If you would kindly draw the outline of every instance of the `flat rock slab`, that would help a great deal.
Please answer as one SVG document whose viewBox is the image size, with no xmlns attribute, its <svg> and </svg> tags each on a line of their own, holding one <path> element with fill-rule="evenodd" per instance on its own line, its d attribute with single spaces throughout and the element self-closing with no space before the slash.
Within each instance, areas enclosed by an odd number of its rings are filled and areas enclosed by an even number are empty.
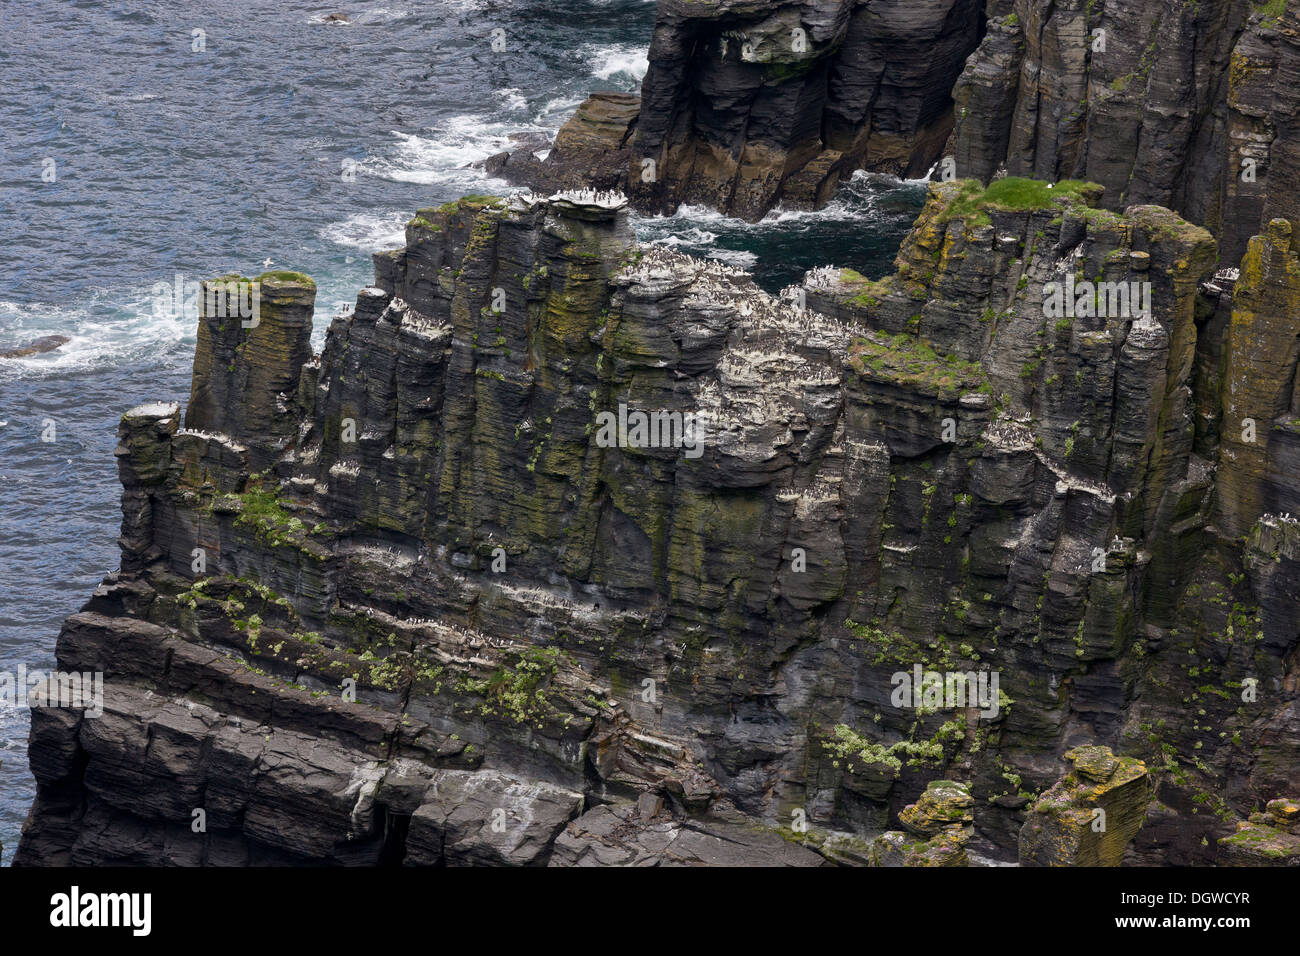
<svg viewBox="0 0 1300 956">
<path fill-rule="evenodd" d="M 558 838 L 550 862 L 551 866 L 825 866 L 827 862 L 816 853 L 791 843 L 775 832 L 707 819 L 674 820 L 666 819 L 644 820 L 636 804 L 598 806 L 572 822 Z"/>
</svg>

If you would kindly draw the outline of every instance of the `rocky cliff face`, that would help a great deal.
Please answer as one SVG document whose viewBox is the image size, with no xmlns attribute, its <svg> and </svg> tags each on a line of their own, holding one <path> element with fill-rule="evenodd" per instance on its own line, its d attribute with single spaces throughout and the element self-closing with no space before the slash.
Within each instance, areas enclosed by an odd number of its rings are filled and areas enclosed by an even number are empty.
<svg viewBox="0 0 1300 956">
<path fill-rule="evenodd" d="M 525 150 L 490 161 L 495 171 L 544 188 L 627 188 L 638 208 L 669 212 L 681 203 L 699 203 L 754 220 L 775 206 L 804 207 L 826 203 L 840 180 L 861 168 L 919 178 L 945 158 L 944 176 L 982 180 L 1008 174 L 1046 180 L 1080 178 L 1105 186 L 1104 205 L 1116 212 L 1134 204 L 1160 204 L 1211 230 L 1225 265 L 1236 265 L 1250 240 L 1276 217 L 1300 224 L 1300 124 L 1300 4 L 1228 0 L 1139 2 L 1135 0 L 987 0 L 983 5 L 969 0 L 742 0 L 707 4 L 662 0 L 640 98 L 599 93 L 580 109 L 543 164 Z"/>
<path fill-rule="evenodd" d="M 985 14 L 978 0 L 726 0 L 705 4 L 681 0 L 661 0 L 641 97 L 595 94 L 565 127 L 544 164 L 523 149 L 488 160 L 490 170 L 540 188 L 627 188 L 639 209 L 669 213 L 684 203 L 703 204 L 741 218 L 758 219 L 778 203 L 801 209 L 828 202 L 840 180 L 863 168 L 913 177 L 923 176 L 939 157 L 953 127 L 952 88 L 983 32 Z"/>
<path fill-rule="evenodd" d="M 1223 261 L 1235 264 L 1249 240 L 1272 218 L 1296 219 L 1295 184 L 1300 143 L 1296 128 L 1296 80 L 1300 65 L 1300 7 L 1296 3 L 1264 5 L 1235 0 L 1193 4 L 1071 0 L 1050 4 L 1024 0 L 991 0 L 987 33 L 955 86 L 956 124 L 950 148 L 957 174 L 987 180 L 999 171 L 1044 179 L 1083 178 L 1106 186 L 1106 206 L 1117 210 L 1134 203 L 1160 203 L 1209 228 L 1220 241 Z"/>
<path fill-rule="evenodd" d="M 122 563 L 59 635 L 60 667 L 106 674 L 105 715 L 34 710 L 30 759 L 40 788 L 16 861 L 99 863 L 961 863 L 975 855 L 1060 863 L 1042 847 L 1065 839 L 1027 822 L 1074 746 L 1110 746 L 1156 798 L 1106 802 L 1116 835 L 1077 852 L 1133 862 L 1211 862 L 1238 817 L 1300 788 L 1296 692 L 1300 527 L 1291 516 L 1296 427 L 1294 257 L 1285 220 L 1253 240 L 1236 297 L 1213 280 L 1215 243 L 1209 232 L 1153 205 L 1105 210 L 1095 186 L 937 184 L 890 277 L 874 283 L 846 270 L 818 270 L 776 299 L 739 271 L 633 242 L 621 195 L 585 193 L 471 199 L 420 212 L 316 355 L 309 348 L 312 281 L 289 272 L 264 275 L 260 323 L 202 318 L 190 404 L 133 408 L 121 421 Z M 1068 317 L 1045 314 L 1051 287 L 1073 280 L 1148 289 L 1149 309 L 1117 315 L 1095 294 Z M 926 673 L 971 675 L 970 696 L 899 698 L 900 675 L 933 690 Z M 658 412 L 661 442 L 620 426 L 638 412 Z M 1258 422 L 1254 442 L 1243 438 L 1237 416 Z M 882 836 L 898 818 L 916 839 Z"/>
<path fill-rule="evenodd" d="M 731 0 L 707 5 L 668 0 L 660 5 L 633 147 L 636 163 L 630 178 L 634 197 L 647 209 L 672 211 L 680 202 L 703 203 L 745 218 L 759 218 L 779 200 L 792 205 L 819 204 L 828 199 L 839 179 L 862 167 L 912 176 L 922 176 L 936 159 L 952 125 L 952 85 L 982 32 L 983 12 L 976 0 L 810 0 L 770 3 Z"/>
</svg>

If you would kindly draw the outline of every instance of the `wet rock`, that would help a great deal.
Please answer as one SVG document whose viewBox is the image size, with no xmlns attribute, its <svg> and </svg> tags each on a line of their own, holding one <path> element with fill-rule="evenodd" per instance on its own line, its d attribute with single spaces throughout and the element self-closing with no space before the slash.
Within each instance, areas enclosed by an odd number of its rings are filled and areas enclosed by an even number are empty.
<svg viewBox="0 0 1300 956">
<path fill-rule="evenodd" d="M 630 172 L 639 176 L 640 170 L 632 170 L 631 142 L 639 110 L 639 96 L 612 92 L 599 92 L 593 94 L 579 106 L 572 117 L 562 126 L 553 143 L 522 143 L 515 149 L 484 160 L 484 168 L 490 174 L 544 192 L 576 189 L 627 190 Z M 536 155 L 550 146 L 544 160 Z"/>
<path fill-rule="evenodd" d="M 682 203 L 702 203 L 743 218 L 758 219 L 778 202 L 807 207 L 827 202 L 839 180 L 860 167 L 910 176 L 922 176 L 938 157 L 952 125 L 951 89 L 967 55 L 977 45 L 981 6 L 970 0 L 937 0 L 928 4 L 896 3 L 859 4 L 845 0 L 803 0 L 799 2 L 691 4 L 674 0 L 660 4 L 631 150 L 633 174 L 629 185 L 639 209 L 668 212 Z"/>
<path fill-rule="evenodd" d="M 6 350 L 0 350 L 0 359 L 7 359 L 20 358 L 54 351 L 71 340 L 69 336 L 57 335 L 51 335 L 38 338 L 27 345 Z"/>
</svg>

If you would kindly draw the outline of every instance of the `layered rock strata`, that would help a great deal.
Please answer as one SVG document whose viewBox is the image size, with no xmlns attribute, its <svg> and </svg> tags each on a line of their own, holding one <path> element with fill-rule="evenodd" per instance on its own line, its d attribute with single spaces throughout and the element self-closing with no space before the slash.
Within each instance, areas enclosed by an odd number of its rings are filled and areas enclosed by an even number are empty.
<svg viewBox="0 0 1300 956">
<path fill-rule="evenodd" d="M 925 0 L 921 2 L 838 0 L 762 3 L 734 0 L 708 5 L 666 0 L 659 7 L 632 151 L 642 168 L 632 170 L 631 190 L 640 207 L 669 212 L 682 202 L 702 203 L 744 218 L 758 218 L 779 201 L 803 206 L 824 203 L 840 178 L 862 167 L 909 176 L 923 176 L 936 159 L 952 125 L 952 86 L 981 33 L 983 12 L 976 0 Z"/>
<path fill-rule="evenodd" d="M 877 866 L 968 866 L 967 844 L 973 832 L 974 802 L 967 786 L 950 781 L 932 781 L 916 803 L 905 808 L 898 816 L 906 831 L 888 831 L 875 838 L 870 862 Z"/>
<path fill-rule="evenodd" d="M 913 177 L 923 176 L 939 157 L 953 126 L 952 88 L 981 35 L 985 15 L 977 0 L 824 0 L 733 0 L 704 4 L 680 0 L 660 0 L 641 97 L 599 93 L 586 102 L 562 130 L 545 162 L 520 149 L 487 162 L 488 170 L 536 188 L 619 188 L 628 190 L 639 209 L 670 213 L 683 203 L 704 204 L 740 218 L 758 219 L 778 203 L 802 209 L 828 202 L 840 180 L 863 168 Z"/>
<path fill-rule="evenodd" d="M 1064 755 L 1074 768 L 1033 804 L 1020 836 L 1020 862 L 1024 865 L 1059 866 L 1119 866 L 1127 847 L 1142 825 L 1150 799 L 1150 783 L 1144 762 L 1130 757 L 1115 757 L 1108 747 L 1093 746 L 1073 749 Z"/>
<path fill-rule="evenodd" d="M 641 95 L 595 94 L 565 127 L 545 163 L 524 149 L 489 160 L 494 171 L 541 188 L 614 187 L 629 189 L 638 206 L 650 212 L 672 211 L 681 203 L 700 203 L 752 220 L 778 205 L 812 207 L 828 201 L 839 181 L 860 168 L 919 178 L 945 158 L 944 177 L 990 179 L 1007 174 L 1049 180 L 1081 178 L 1106 186 L 1104 205 L 1116 211 L 1135 204 L 1161 204 L 1210 229 L 1220 242 L 1223 262 L 1235 265 L 1251 238 L 1275 217 L 1300 225 L 1300 126 L 1300 4 L 1221 0 L 1190 5 L 1178 1 L 1078 0 L 1048 4 L 1032 0 L 894 2 L 890 0 L 771 0 L 702 4 L 661 0 Z"/>
<path fill-rule="evenodd" d="M 995 0 L 989 4 L 988 30 L 953 90 L 957 118 L 949 150 L 958 174 L 988 180 L 999 172 L 1045 179 L 1084 178 L 1104 185 L 1109 209 L 1144 203 L 1162 204 L 1209 228 L 1220 241 L 1222 260 L 1235 265 L 1249 240 L 1272 218 L 1284 217 L 1299 225 L 1295 185 L 1300 168 L 1296 81 L 1300 74 L 1300 6 L 1293 2 L 1267 5 L 1235 0 L 1202 3 L 1069 0 L 1049 5 L 1031 0 Z"/>
<path fill-rule="evenodd" d="M 1292 445 L 1271 414 L 1297 400 L 1283 367 L 1242 389 L 1231 371 L 1271 336 L 1279 349 L 1296 331 L 1272 297 L 1289 252 L 1281 226 L 1259 238 L 1260 294 L 1224 307 L 1234 336 L 1220 356 L 1202 354 L 1198 328 L 1212 319 L 1213 238 L 1161 207 L 1102 210 L 1096 187 L 1007 182 L 986 192 L 974 181 L 936 186 L 889 279 L 874 283 L 845 270 L 818 270 L 780 299 L 761 292 L 743 272 L 632 241 L 621 195 L 588 193 L 468 200 L 418 212 L 401 249 L 375 256 L 376 282 L 331 323 L 322 353 L 309 349 L 314 287 L 304 275 L 269 274 L 258 325 L 202 317 L 190 406 L 144 405 L 123 416 L 118 456 L 123 489 L 122 563 L 59 634 L 59 667 L 106 674 L 104 716 L 63 709 L 34 710 L 30 754 L 39 792 L 16 856 L 19 863 L 525 864 L 883 862 L 871 843 L 897 819 L 930 843 L 934 780 L 961 784 L 960 845 L 932 853 L 956 864 L 968 838 L 1002 859 L 1017 858 L 1030 803 L 1056 781 L 1064 752 L 1095 743 L 1146 760 L 1157 785 L 1141 831 L 1128 851 L 1134 863 L 1215 859 L 1217 841 L 1259 804 L 1300 790 L 1294 675 L 1300 530 L 1275 479 Z M 1149 288 L 1146 311 L 1047 315 L 1048 288 L 1072 279 Z M 1253 411 L 1268 441 L 1245 456 L 1198 423 L 1200 410 Z M 662 442 L 606 423 L 656 411 Z M 900 678 L 915 674 L 917 696 L 899 698 Z"/>
<path fill-rule="evenodd" d="M 1235 865 L 1256 866 L 1300 866 L 1300 804 L 1286 798 L 1269 802 L 1264 812 L 1252 813 L 1247 820 L 1238 822 L 1236 833 L 1220 841 L 1220 847 L 1226 861 Z"/>
</svg>

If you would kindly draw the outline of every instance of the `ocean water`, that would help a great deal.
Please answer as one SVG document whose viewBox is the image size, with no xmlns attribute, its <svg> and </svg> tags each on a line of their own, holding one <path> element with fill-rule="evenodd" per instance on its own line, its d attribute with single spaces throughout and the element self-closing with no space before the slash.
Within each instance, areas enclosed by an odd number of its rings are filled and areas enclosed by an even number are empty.
<svg viewBox="0 0 1300 956">
<path fill-rule="evenodd" d="M 0 21 L 0 243 L 0 349 L 53 333 L 72 337 L 56 353 L 0 362 L 0 672 L 51 667 L 60 621 L 83 605 L 102 576 L 116 566 L 120 508 L 114 453 L 116 421 L 134 403 L 188 398 L 194 320 L 154 310 L 153 285 L 270 268 L 304 270 L 318 281 L 317 346 L 333 313 L 371 280 L 370 252 L 398 245 L 412 210 L 472 192 L 509 191 L 466 164 L 508 147 L 512 132 L 554 132 L 587 94 L 598 89 L 638 90 L 656 7 L 650 0 L 460 0 L 318 3 L 276 0 L 5 0 Z M 814 213 L 776 211 L 760 224 L 747 224 L 698 209 L 634 221 L 640 238 L 743 265 L 769 290 L 788 284 L 813 265 L 831 263 L 882 276 L 922 201 L 924 186 L 864 175 L 845 185 L 830 208 Z M 27 711 L 0 703 L 0 860 L 9 863 L 35 787 L 26 759 Z M 351 15 L 346 26 L 325 21 L 336 10 Z M 506 49 L 491 48 L 496 30 Z"/>
</svg>

